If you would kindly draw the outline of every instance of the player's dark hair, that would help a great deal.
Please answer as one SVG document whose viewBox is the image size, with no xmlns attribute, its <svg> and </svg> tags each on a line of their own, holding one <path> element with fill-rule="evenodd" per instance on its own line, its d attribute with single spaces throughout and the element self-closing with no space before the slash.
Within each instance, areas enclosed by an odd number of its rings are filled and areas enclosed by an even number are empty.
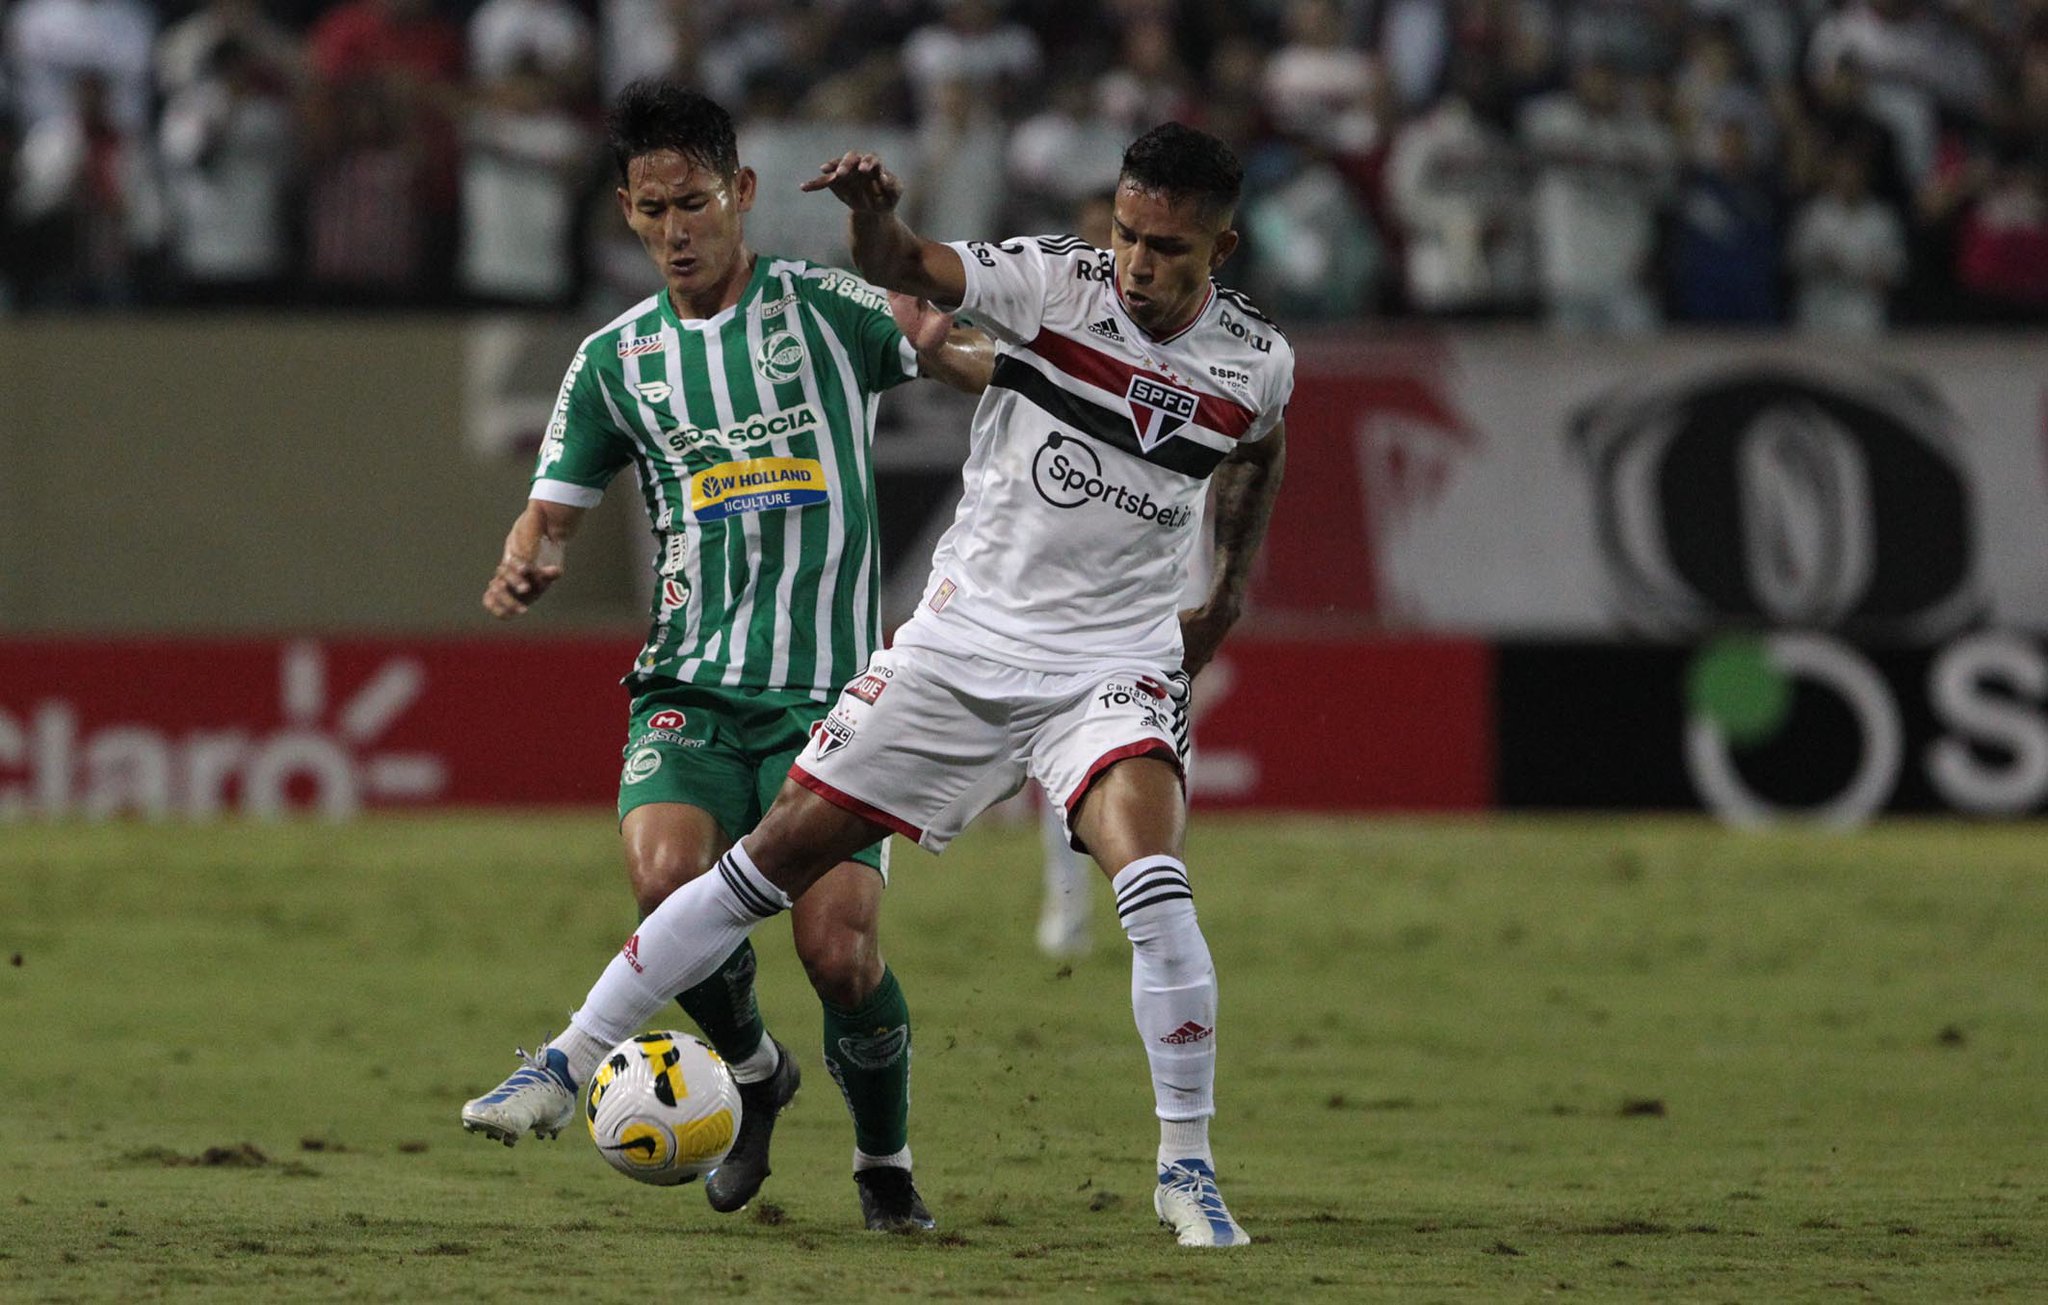
<svg viewBox="0 0 2048 1305">
<path fill-rule="evenodd" d="M 1211 215 L 1233 211 L 1238 201 L 1243 179 L 1243 167 L 1221 139 L 1178 123 L 1170 122 L 1154 127 L 1128 146 L 1123 156 L 1119 179 L 1143 189 L 1161 192 L 1173 201 L 1192 200 Z"/>
<path fill-rule="evenodd" d="M 670 81 L 650 78 L 632 81 L 620 93 L 606 115 L 607 141 L 623 185 L 628 182 L 630 160 L 662 150 L 673 150 L 695 164 L 728 180 L 739 171 L 734 125 L 728 111 L 708 97 Z"/>
</svg>

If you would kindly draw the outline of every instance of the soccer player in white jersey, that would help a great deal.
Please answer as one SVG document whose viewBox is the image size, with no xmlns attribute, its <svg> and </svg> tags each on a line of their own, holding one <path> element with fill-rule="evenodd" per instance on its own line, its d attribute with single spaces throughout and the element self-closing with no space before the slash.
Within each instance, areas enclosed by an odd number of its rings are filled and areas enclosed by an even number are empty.
<svg viewBox="0 0 2048 1305">
<path fill-rule="evenodd" d="M 878 393 L 923 372 L 973 393 L 985 386 L 992 360 L 985 335 L 952 330 L 949 318 L 904 299 L 894 314 L 878 292 L 841 271 L 753 253 L 744 242 L 743 217 L 755 201 L 755 174 L 739 165 L 730 117 L 711 100 L 666 82 L 628 86 L 608 115 L 621 212 L 663 274 L 664 288 L 585 340 L 565 379 L 525 510 L 514 525 L 483 604 L 500 619 L 520 615 L 562 575 L 561 548 L 619 469 L 634 466 L 658 542 L 651 634 L 626 681 L 633 693 L 618 806 L 630 880 L 643 915 L 711 866 L 732 840 L 754 826 L 833 697 L 879 645 L 879 563 L 869 451 Z M 867 1226 L 888 1232 L 933 1225 L 911 1179 L 907 1130 L 910 1027 L 907 1003 L 877 943 L 887 844 L 873 839 L 831 867 L 792 918 L 796 949 L 824 1006 L 824 1056 L 854 1118 L 856 1183 Z M 795 1059 L 766 1029 L 754 995 L 754 949 L 740 939 L 715 968 L 672 991 L 740 1079 L 744 1122 L 731 1154 L 704 1184 L 714 1209 L 741 1209 L 767 1178 L 771 1129 L 800 1082 Z M 464 1126 L 510 1144 L 527 1129 L 550 1136 L 565 1124 L 586 1071 L 571 1076 L 559 1052 L 541 1055 L 462 1111 Z"/>
<path fill-rule="evenodd" d="M 919 238 L 895 216 L 903 187 L 873 154 L 848 153 L 804 187 L 830 190 L 850 208 L 855 261 L 873 283 L 971 314 L 1000 339 L 994 374 L 974 419 L 960 512 L 938 547 L 921 606 L 821 722 L 761 824 L 645 919 L 554 1043 L 577 1082 L 680 989 L 709 975 L 756 925 L 799 900 L 848 854 L 892 829 L 938 852 L 978 813 L 1034 776 L 1061 805 L 1071 833 L 1110 877 L 1121 923 L 1133 946 L 1132 1008 L 1151 1068 L 1160 1135 L 1154 1208 L 1184 1246 L 1236 1246 L 1249 1240 L 1219 1193 L 1207 1131 L 1213 1107 L 1218 988 L 1182 857 L 1186 810 L 1177 735 L 1189 677 L 1208 662 L 1236 617 L 1280 479 L 1292 350 L 1272 324 L 1210 278 L 1238 243 L 1231 222 L 1243 172 L 1223 143 L 1172 123 L 1149 132 L 1125 152 L 1109 252 L 1068 236 L 944 244 Z M 1214 588 L 1201 608 L 1177 610 L 1198 505 L 1213 479 Z"/>
</svg>

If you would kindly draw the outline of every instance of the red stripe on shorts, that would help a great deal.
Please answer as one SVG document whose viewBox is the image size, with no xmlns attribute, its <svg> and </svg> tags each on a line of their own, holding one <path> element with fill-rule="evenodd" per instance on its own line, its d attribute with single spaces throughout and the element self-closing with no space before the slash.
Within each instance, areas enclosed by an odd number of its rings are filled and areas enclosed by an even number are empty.
<svg viewBox="0 0 2048 1305">
<path fill-rule="evenodd" d="M 1117 762 L 1138 756 L 1157 755 L 1168 761 L 1180 776 L 1184 789 L 1186 781 L 1180 759 L 1174 749 L 1162 740 L 1154 738 L 1141 740 L 1109 751 L 1095 761 L 1066 803 L 1070 830 L 1072 819 L 1081 802 L 1101 774 Z"/>
<path fill-rule="evenodd" d="M 892 830 L 914 841 L 922 842 L 923 830 L 894 815 L 842 791 L 804 770 L 800 765 L 793 763 L 788 776 L 835 806 Z"/>
</svg>

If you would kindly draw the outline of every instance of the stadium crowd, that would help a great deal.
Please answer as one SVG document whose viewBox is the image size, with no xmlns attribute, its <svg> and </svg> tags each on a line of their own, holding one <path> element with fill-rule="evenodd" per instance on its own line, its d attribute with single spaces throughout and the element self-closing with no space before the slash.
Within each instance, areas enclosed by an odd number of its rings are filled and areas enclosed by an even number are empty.
<svg viewBox="0 0 2048 1305">
<path fill-rule="evenodd" d="M 1230 140 L 1247 164 L 1246 252 L 1225 276 L 1292 322 L 1397 315 L 1541 318 L 1564 330 L 1628 335 L 1669 323 L 1775 324 L 1861 336 L 1901 323 L 2048 321 L 2048 0 L 937 0 L 1 0 L 0 305 L 11 309 L 193 304 L 564 306 L 643 293 L 644 259 L 620 240 L 598 128 L 603 99 L 633 77 L 665 73 L 701 87 L 736 110 L 745 161 L 801 168 L 848 147 L 877 147 L 913 181 L 914 223 L 939 238 L 1075 229 L 1100 239 L 1122 144 L 1159 119 L 1182 118 Z"/>
</svg>

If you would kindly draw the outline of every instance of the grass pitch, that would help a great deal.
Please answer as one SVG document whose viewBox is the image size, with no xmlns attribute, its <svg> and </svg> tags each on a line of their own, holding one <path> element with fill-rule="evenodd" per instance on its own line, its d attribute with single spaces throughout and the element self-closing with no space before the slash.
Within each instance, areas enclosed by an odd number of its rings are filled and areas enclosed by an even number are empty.
<svg viewBox="0 0 2048 1305">
<path fill-rule="evenodd" d="M 380 820 L 352 827 L 0 828 L 0 1299 L 880 1298 L 1329 1299 L 1933 1300 L 2048 1293 L 2048 843 L 2040 829 L 1912 823 L 1853 837 L 1734 835 L 1692 822 L 1327 823 L 1201 819 L 1191 851 L 1200 909 L 1222 976 L 1220 1167 L 1233 1206 L 1260 1244 L 1239 1253 L 1180 1252 L 1155 1225 L 1149 1203 L 1153 1127 L 1144 1061 L 1129 1024 L 1127 955 L 1102 895 L 1098 953 L 1069 967 L 1039 958 L 1030 943 L 1038 876 L 1033 830 L 977 830 L 940 862 L 900 846 L 883 934 L 917 1021 L 912 1145 L 942 1233 L 915 1240 L 859 1232 L 846 1118 L 816 1050 L 817 1016 L 779 921 L 760 931 L 764 1009 L 802 1058 L 808 1086 L 778 1130 L 775 1176 L 753 1210 L 720 1218 L 694 1189 L 642 1189 L 610 1172 L 582 1137 L 507 1150 L 458 1131 L 457 1107 L 511 1068 L 510 1047 L 558 1026 L 631 922 L 614 836 L 602 813 L 577 816 Z"/>
</svg>

